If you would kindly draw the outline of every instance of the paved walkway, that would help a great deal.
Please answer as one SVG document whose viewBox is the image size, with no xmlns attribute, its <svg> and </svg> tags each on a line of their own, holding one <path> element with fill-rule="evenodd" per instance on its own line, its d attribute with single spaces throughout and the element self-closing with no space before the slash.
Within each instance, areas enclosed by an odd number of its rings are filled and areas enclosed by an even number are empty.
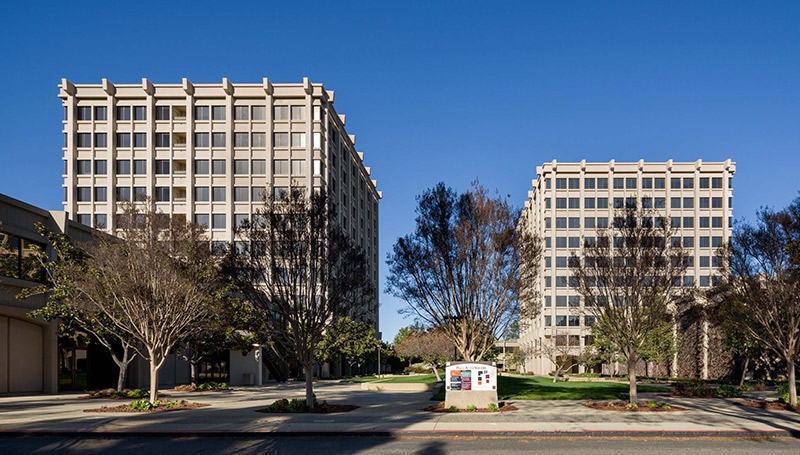
<svg viewBox="0 0 800 455">
<path fill-rule="evenodd" d="M 360 406 L 356 411 L 334 414 L 268 414 L 255 412 L 279 398 L 304 398 L 303 383 L 274 384 L 266 386 L 238 388 L 230 392 L 194 393 L 169 392 L 170 398 L 209 403 L 210 407 L 196 410 L 153 413 L 84 413 L 85 409 L 117 405 L 128 401 L 95 400 L 79 399 L 80 394 L 68 394 L 15 397 L 0 397 L 0 437 L 24 434 L 57 434 L 86 433 L 109 436 L 158 434 L 251 436 L 262 433 L 276 435 L 341 433 L 358 434 L 411 434 L 441 432 L 451 434 L 504 434 L 592 436 L 626 434 L 656 435 L 781 436 L 800 437 L 800 413 L 753 409 L 736 405 L 735 400 L 713 399 L 688 399 L 640 394 L 642 400 L 653 399 L 689 409 L 681 412 L 630 413 L 592 409 L 575 400 L 541 401 L 509 401 L 519 410 L 505 413 L 432 413 L 421 410 L 431 404 L 430 393 L 362 391 L 359 385 L 325 381 L 314 384 L 318 400 Z"/>
</svg>

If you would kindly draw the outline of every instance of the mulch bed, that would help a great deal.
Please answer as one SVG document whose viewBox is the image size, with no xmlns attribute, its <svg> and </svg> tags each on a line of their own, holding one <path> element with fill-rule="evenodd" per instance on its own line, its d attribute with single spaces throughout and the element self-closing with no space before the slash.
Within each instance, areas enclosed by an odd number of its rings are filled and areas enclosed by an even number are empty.
<svg viewBox="0 0 800 455">
<path fill-rule="evenodd" d="M 786 411 L 792 411 L 788 404 L 780 402 L 768 401 L 742 400 L 744 401 L 736 401 L 735 403 L 741 406 L 759 409 L 769 410 Z"/>
<path fill-rule="evenodd" d="M 323 403 L 318 405 L 312 409 L 302 409 L 294 411 L 278 410 L 272 410 L 268 408 L 257 409 L 256 412 L 274 414 L 300 414 L 304 413 L 315 414 L 328 414 L 349 412 L 359 408 L 359 406 L 353 405 L 333 404 Z"/>
<path fill-rule="evenodd" d="M 634 409 L 628 409 L 627 406 L 630 402 L 622 401 L 612 401 L 608 402 L 604 401 L 587 401 L 583 405 L 598 410 L 618 411 L 625 412 L 667 412 L 686 411 L 687 409 L 682 407 L 669 405 L 669 408 L 664 408 L 660 406 L 656 407 L 648 407 L 648 401 L 642 401 L 638 402 L 638 407 Z"/>
<path fill-rule="evenodd" d="M 424 411 L 442 413 L 479 413 L 502 412 L 508 412 L 518 410 L 518 408 L 512 405 L 507 404 L 502 402 L 499 405 L 499 411 L 492 411 L 487 408 L 479 408 L 473 411 L 468 411 L 464 409 L 460 409 L 456 411 L 451 411 L 444 406 L 444 402 L 439 403 L 439 404 L 426 407 L 423 409 Z"/>
<path fill-rule="evenodd" d="M 182 406 L 174 406 L 170 407 L 162 406 L 147 410 L 133 410 L 129 409 L 128 405 L 121 405 L 110 407 L 103 406 L 95 409 L 87 409 L 83 411 L 87 413 L 151 413 L 162 412 L 197 409 L 210 406 L 209 404 L 197 403 L 187 403 Z"/>
<path fill-rule="evenodd" d="M 106 389 L 98 390 L 93 390 L 87 391 L 87 395 L 80 396 L 79 399 L 98 399 L 121 400 L 133 400 L 137 398 L 126 396 L 118 395 L 116 389 L 110 388 Z M 159 399 L 163 397 L 169 397 L 169 395 L 161 392 L 158 392 Z M 130 392 L 130 389 L 124 389 L 123 392 Z M 145 397 L 149 397 L 149 393 L 148 395 Z"/>
<path fill-rule="evenodd" d="M 189 385 L 180 385 L 173 388 L 172 390 L 176 392 L 196 392 L 200 393 L 215 392 L 228 392 L 234 390 L 230 388 L 222 389 L 200 389 L 195 386 Z"/>
</svg>

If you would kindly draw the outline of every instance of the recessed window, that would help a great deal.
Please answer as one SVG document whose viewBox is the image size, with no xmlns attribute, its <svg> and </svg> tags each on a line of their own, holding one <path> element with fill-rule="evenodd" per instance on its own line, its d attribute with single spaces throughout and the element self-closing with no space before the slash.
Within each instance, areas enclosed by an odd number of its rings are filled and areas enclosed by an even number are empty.
<svg viewBox="0 0 800 455">
<path fill-rule="evenodd" d="M 658 197 L 654 198 L 654 204 L 655 208 L 665 208 L 666 204 L 666 199 L 662 197 Z"/>
<path fill-rule="evenodd" d="M 92 120 L 92 107 L 88 106 L 82 106 L 77 108 L 77 119 L 80 120 L 85 120 L 87 121 Z"/>
<path fill-rule="evenodd" d="M 597 188 L 600 189 L 608 189 L 608 178 L 597 178 Z"/>
<path fill-rule="evenodd" d="M 212 160 L 212 174 L 219 175 L 224 175 L 226 172 L 226 161 L 224 160 Z"/>
<path fill-rule="evenodd" d="M 194 223 L 199 226 L 203 228 L 208 228 L 209 226 L 209 215 L 207 214 L 195 214 L 193 218 L 194 218 Z"/>
<path fill-rule="evenodd" d="M 567 198 L 562 198 L 564 197 L 560 198 L 556 198 L 555 207 L 561 209 L 567 208 Z"/>
<path fill-rule="evenodd" d="M 195 106 L 195 120 L 209 120 L 209 106 Z"/>
<path fill-rule="evenodd" d="M 210 193 L 208 187 L 194 187 L 194 197 L 195 201 L 202 202 L 208 202 Z"/>
<path fill-rule="evenodd" d="M 274 133 L 274 137 L 273 141 L 275 147 L 288 147 L 289 145 L 289 134 L 284 132 L 277 132 L 279 133 Z"/>
<path fill-rule="evenodd" d="M 76 166 L 76 170 L 77 174 L 82 175 L 86 175 L 91 174 L 92 170 L 92 164 L 91 160 L 77 160 Z"/>
<path fill-rule="evenodd" d="M 131 164 L 129 160 L 116 160 L 116 174 L 123 175 L 129 175 L 131 172 Z"/>
<path fill-rule="evenodd" d="M 580 198 L 568 198 L 568 208 L 573 209 L 579 209 L 580 207 Z"/>
<path fill-rule="evenodd" d="M 266 133 L 252 133 L 252 147 L 257 148 L 263 148 L 267 146 L 266 139 Z"/>
<path fill-rule="evenodd" d="M 126 147 L 126 148 L 131 146 L 131 138 L 130 133 L 116 133 L 116 146 L 119 147 Z"/>
<path fill-rule="evenodd" d="M 237 120 L 248 120 L 249 118 L 249 110 L 250 110 L 249 106 L 234 106 L 234 119 Z"/>
<path fill-rule="evenodd" d="M 711 200 L 711 207 L 714 208 L 722 208 L 722 198 L 720 197 L 713 197 Z"/>
<path fill-rule="evenodd" d="M 710 227 L 710 218 L 708 217 L 699 217 L 699 227 L 702 228 L 706 228 Z"/>
<path fill-rule="evenodd" d="M 646 178 L 642 178 L 641 183 L 642 188 L 645 189 L 652 189 L 653 187 L 653 180 L 650 176 Z"/>
<path fill-rule="evenodd" d="M 595 218 L 593 217 L 585 217 L 584 220 L 584 227 L 587 228 L 594 228 L 596 227 Z"/>
<path fill-rule="evenodd" d="M 275 106 L 274 109 L 274 120 L 278 121 L 282 121 L 289 120 L 289 107 L 287 106 Z"/>
<path fill-rule="evenodd" d="M 642 197 L 641 201 L 643 209 L 644 208 L 652 208 L 653 206 L 653 199 L 650 197 Z"/>
<path fill-rule="evenodd" d="M 253 175 L 266 175 L 267 171 L 266 170 L 266 160 L 252 160 L 252 167 L 251 171 Z"/>
<path fill-rule="evenodd" d="M 249 133 L 243 132 L 238 132 L 234 133 L 234 146 L 237 147 L 247 147 L 249 144 Z"/>
<path fill-rule="evenodd" d="M 722 226 L 722 217 L 712 217 L 711 222 L 711 227 L 714 228 L 721 228 Z"/>
<path fill-rule="evenodd" d="M 608 207 L 608 198 L 602 197 L 604 198 L 597 198 L 596 200 L 596 204 L 598 209 L 607 209 Z"/>
<path fill-rule="evenodd" d="M 155 146 L 158 147 L 169 147 L 170 145 L 170 133 L 156 133 L 155 138 Z"/>
<path fill-rule="evenodd" d="M 710 206 L 710 202 L 709 204 L 710 198 L 706 197 L 700 197 L 699 200 L 699 208 L 709 208 Z"/>
<path fill-rule="evenodd" d="M 580 218 L 578 217 L 570 217 L 568 220 L 568 227 L 572 229 L 575 229 L 580 228 Z"/>
<path fill-rule="evenodd" d="M 147 146 L 147 134 L 145 133 L 134 133 L 134 147 L 142 148 Z"/>
<path fill-rule="evenodd" d="M 694 246 L 694 237 L 683 237 L 683 246 L 687 248 L 693 248 Z"/>
<path fill-rule="evenodd" d="M 210 169 L 208 160 L 194 160 L 194 174 L 201 175 L 208 175 Z"/>
<path fill-rule="evenodd" d="M 155 187 L 154 196 L 155 194 L 156 201 L 165 202 L 169 201 L 170 199 L 170 188 L 168 187 Z"/>
<path fill-rule="evenodd" d="M 225 120 L 226 118 L 226 111 L 225 106 L 213 106 L 212 109 L 212 119 L 215 120 Z"/>
<path fill-rule="evenodd" d="M 117 120 L 125 121 L 129 121 L 131 118 L 131 110 L 130 106 L 118 106 L 116 111 L 117 115 Z"/>
<path fill-rule="evenodd" d="M 252 120 L 262 120 L 262 121 L 266 119 L 266 107 L 264 106 L 253 106 L 252 109 Z"/>
<path fill-rule="evenodd" d="M 107 228 L 107 215 L 105 214 L 95 214 L 94 217 L 95 222 L 94 224 L 95 228 L 99 229 L 103 229 Z"/>
<path fill-rule="evenodd" d="M 147 173 L 146 164 L 146 160 L 134 160 L 133 163 L 133 173 L 136 175 L 144 175 Z"/>
<path fill-rule="evenodd" d="M 78 133 L 77 136 L 78 147 L 85 147 L 87 148 L 92 146 L 91 139 L 92 137 L 91 133 Z"/>
<path fill-rule="evenodd" d="M 665 178 L 656 177 L 655 179 L 654 177 L 654 188 L 657 189 L 664 189 L 665 187 Z"/>
<path fill-rule="evenodd" d="M 134 120 L 146 120 L 147 116 L 146 114 L 147 110 L 146 111 L 146 106 L 135 106 L 133 110 L 134 116 Z"/>
<path fill-rule="evenodd" d="M 155 174 L 162 175 L 166 175 L 170 174 L 170 160 L 155 160 Z"/>
<path fill-rule="evenodd" d="M 95 147 L 98 148 L 103 148 L 107 147 L 107 134 L 105 133 L 95 133 Z"/>
<path fill-rule="evenodd" d="M 96 121 L 106 121 L 107 119 L 107 107 L 103 106 L 97 106 L 94 108 L 95 120 Z"/>
<path fill-rule="evenodd" d="M 681 179 L 679 178 L 671 178 L 671 189 L 680 189 L 681 187 Z"/>
<path fill-rule="evenodd" d="M 195 147 L 209 147 L 209 133 L 195 133 L 194 137 Z"/>
<path fill-rule="evenodd" d="M 636 189 L 637 187 L 637 179 L 635 178 L 626 178 L 625 185 L 626 185 L 626 189 Z"/>
<path fill-rule="evenodd" d="M 123 202 L 131 201 L 131 191 L 129 187 L 116 187 L 115 192 L 115 197 L 117 201 L 125 201 Z"/>
<path fill-rule="evenodd" d="M 584 208 L 587 209 L 591 209 L 595 208 L 595 198 L 584 198 Z"/>
<path fill-rule="evenodd" d="M 690 228 L 694 227 L 694 218 L 692 217 L 684 217 L 683 220 L 683 227 L 686 228 Z"/>
<path fill-rule="evenodd" d="M 226 188 L 224 187 L 213 187 L 212 190 L 212 201 L 217 202 L 225 202 L 226 198 Z"/>
<path fill-rule="evenodd" d="M 306 145 L 306 133 L 292 133 L 291 136 L 291 146 L 294 147 L 305 147 Z"/>
<path fill-rule="evenodd" d="M 263 201 L 266 196 L 266 188 L 264 187 L 252 187 L 251 190 L 251 200 L 254 202 L 258 202 Z"/>
<path fill-rule="evenodd" d="M 92 216 L 89 214 L 78 214 L 77 217 L 77 221 L 81 224 L 88 226 L 91 226 L 91 220 Z"/>
<path fill-rule="evenodd" d="M 156 106 L 156 120 L 169 120 L 171 116 L 171 106 Z"/>
<path fill-rule="evenodd" d="M 249 172 L 249 161 L 247 160 L 234 160 L 234 174 L 241 175 L 248 174 Z"/>
<path fill-rule="evenodd" d="M 569 178 L 568 181 L 568 188 L 571 189 L 579 189 L 580 187 L 580 179 L 578 178 Z"/>
<path fill-rule="evenodd" d="M 711 180 L 707 177 L 701 177 L 699 180 L 699 188 L 704 189 L 708 189 L 709 187 L 709 180 Z"/>
<path fill-rule="evenodd" d="M 567 179 L 565 178 L 556 178 L 556 189 L 566 189 L 567 185 Z"/>
<path fill-rule="evenodd" d="M 283 201 L 287 199 L 289 194 L 289 191 L 287 187 L 280 187 L 277 186 L 273 187 L 273 197 L 275 201 Z"/>
<path fill-rule="evenodd" d="M 106 175 L 107 173 L 107 161 L 105 160 L 96 160 L 94 163 L 94 171 L 96 175 Z"/>
<path fill-rule="evenodd" d="M 226 133 L 216 132 L 212 134 L 213 143 L 212 146 L 215 147 L 225 147 L 226 145 Z"/>
<path fill-rule="evenodd" d="M 133 196 L 135 201 L 143 201 L 147 198 L 147 194 L 146 187 L 134 187 L 133 190 Z"/>
<path fill-rule="evenodd" d="M 274 175 L 289 175 L 289 160 L 273 160 L 273 171 Z"/>
<path fill-rule="evenodd" d="M 692 189 L 694 186 L 694 179 L 691 177 L 685 177 L 687 178 L 683 178 L 683 188 L 686 189 Z"/>
<path fill-rule="evenodd" d="M 671 197 L 671 208 L 676 209 L 680 209 L 681 207 L 681 198 L 677 197 L 673 197 L 672 199 Z"/>
<path fill-rule="evenodd" d="M 584 188 L 587 189 L 594 189 L 595 187 L 595 178 L 585 178 L 584 181 Z"/>
<path fill-rule="evenodd" d="M 76 197 L 78 202 L 91 202 L 92 191 L 92 187 L 77 187 Z"/>
<path fill-rule="evenodd" d="M 294 120 L 305 120 L 306 116 L 306 111 L 305 106 L 291 106 L 291 119 Z"/>
<path fill-rule="evenodd" d="M 234 187 L 234 202 L 248 202 L 249 200 L 250 192 L 249 188 L 245 187 Z"/>
<path fill-rule="evenodd" d="M 624 187 L 624 179 L 622 178 L 614 178 L 613 181 L 613 188 L 616 189 L 623 189 Z"/>
</svg>

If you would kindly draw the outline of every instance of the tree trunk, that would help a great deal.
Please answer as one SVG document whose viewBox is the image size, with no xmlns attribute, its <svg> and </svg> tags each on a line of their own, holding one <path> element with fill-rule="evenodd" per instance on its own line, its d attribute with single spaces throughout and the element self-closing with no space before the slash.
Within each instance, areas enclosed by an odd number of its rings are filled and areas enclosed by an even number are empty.
<svg viewBox="0 0 800 455">
<path fill-rule="evenodd" d="M 748 354 L 745 358 L 745 362 L 743 368 L 739 384 L 740 389 L 744 384 L 749 365 L 750 360 L 750 356 Z"/>
<path fill-rule="evenodd" d="M 312 372 L 312 366 L 308 365 L 303 367 L 305 379 L 306 403 L 309 409 L 313 409 L 314 407 L 313 379 Z"/>
<path fill-rule="evenodd" d="M 441 381 L 440 376 L 438 372 L 438 366 L 435 364 L 433 364 L 433 371 L 435 375 L 437 383 Z"/>
<path fill-rule="evenodd" d="M 797 410 L 798 406 L 797 399 L 796 376 L 795 366 L 795 362 L 793 356 L 787 360 L 788 377 L 789 399 L 789 405 L 792 410 Z"/>
<path fill-rule="evenodd" d="M 112 351 L 113 360 L 117 363 L 119 370 L 117 387 L 117 391 L 122 391 L 125 385 L 126 380 L 127 376 L 127 370 L 128 366 L 135 357 L 135 355 L 130 357 L 130 349 L 129 344 L 123 343 L 123 357 L 121 361 L 117 361 L 116 357 Z"/>
<path fill-rule="evenodd" d="M 629 358 L 627 364 L 628 362 L 629 386 L 629 403 L 633 404 L 637 404 L 637 395 L 636 372 L 636 366 L 637 362 L 635 358 Z"/>
<path fill-rule="evenodd" d="M 158 392 L 158 368 L 156 363 L 151 354 L 150 369 L 150 402 L 153 403 L 157 400 Z"/>
<path fill-rule="evenodd" d="M 198 376 L 198 360 L 194 360 L 190 361 L 190 382 L 192 386 L 196 387 L 199 385 Z"/>
</svg>

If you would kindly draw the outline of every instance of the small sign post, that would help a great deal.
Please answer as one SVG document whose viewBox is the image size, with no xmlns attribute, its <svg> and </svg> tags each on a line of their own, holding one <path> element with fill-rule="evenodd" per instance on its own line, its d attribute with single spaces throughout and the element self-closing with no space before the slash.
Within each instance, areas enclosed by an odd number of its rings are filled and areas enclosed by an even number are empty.
<svg viewBox="0 0 800 455">
<path fill-rule="evenodd" d="M 446 370 L 445 388 L 446 392 L 445 408 L 455 406 L 461 410 L 472 404 L 478 408 L 487 408 L 490 403 L 498 404 L 497 389 L 497 371 L 496 364 L 492 362 L 462 362 L 454 363 L 448 362 Z"/>
</svg>

